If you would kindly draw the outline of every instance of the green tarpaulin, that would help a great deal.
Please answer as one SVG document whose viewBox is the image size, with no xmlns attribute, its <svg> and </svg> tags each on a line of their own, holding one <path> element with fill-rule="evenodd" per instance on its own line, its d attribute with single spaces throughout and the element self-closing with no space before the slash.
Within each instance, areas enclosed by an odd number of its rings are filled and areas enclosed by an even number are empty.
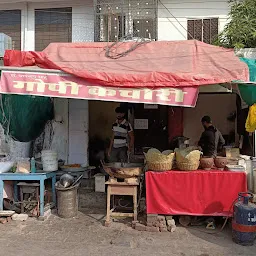
<svg viewBox="0 0 256 256">
<path fill-rule="evenodd" d="M 26 142 L 34 140 L 41 134 L 44 129 L 46 123 L 53 118 L 53 103 L 50 97 L 44 97 L 24 95 L 6 95 L 2 94 L 0 101 L 0 122 L 4 129 L 5 133 L 10 135 L 16 140 L 22 142 Z"/>
<path fill-rule="evenodd" d="M 255 102 L 256 104 L 256 84 L 245 83 L 246 84 L 238 84 L 239 91 L 242 98 L 249 106 L 254 104 Z M 239 58 L 248 65 L 250 74 L 250 80 L 252 83 L 254 82 L 256 83 L 256 61 L 255 59 Z"/>
</svg>

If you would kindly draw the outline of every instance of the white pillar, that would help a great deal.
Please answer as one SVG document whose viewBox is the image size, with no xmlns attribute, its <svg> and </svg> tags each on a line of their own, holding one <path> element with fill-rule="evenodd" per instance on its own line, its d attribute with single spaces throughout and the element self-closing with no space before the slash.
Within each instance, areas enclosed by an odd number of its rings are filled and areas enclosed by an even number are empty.
<svg viewBox="0 0 256 256">
<path fill-rule="evenodd" d="M 72 42 L 87 42 L 85 41 L 93 42 L 94 40 L 94 14 L 93 1 L 86 1 L 80 6 L 73 6 L 72 9 Z"/>
<path fill-rule="evenodd" d="M 22 41 L 23 45 L 22 49 L 26 51 L 31 51 L 35 50 L 35 11 L 33 7 L 28 3 L 26 3 L 26 5 L 23 11 L 22 20 L 22 25 L 24 36 Z"/>
</svg>

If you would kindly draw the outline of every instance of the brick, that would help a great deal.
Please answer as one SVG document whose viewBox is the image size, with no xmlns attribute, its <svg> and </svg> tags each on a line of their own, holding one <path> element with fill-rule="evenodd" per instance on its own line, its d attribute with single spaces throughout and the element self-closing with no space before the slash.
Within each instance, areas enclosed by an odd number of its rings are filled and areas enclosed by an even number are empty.
<svg viewBox="0 0 256 256">
<path fill-rule="evenodd" d="M 167 228 L 169 232 L 175 232 L 176 228 L 176 226 L 170 226 Z"/>
<path fill-rule="evenodd" d="M 167 227 L 161 227 L 159 228 L 160 232 L 167 232 L 167 230 L 168 232 Z"/>
<path fill-rule="evenodd" d="M 158 220 L 158 215 L 156 214 L 147 214 L 147 222 L 154 222 Z"/>
<path fill-rule="evenodd" d="M 7 222 L 7 218 L 0 218 L 0 223 L 2 224 L 6 224 Z"/>
<path fill-rule="evenodd" d="M 175 226 L 175 220 L 173 219 L 171 220 L 167 220 L 167 226 Z"/>
<path fill-rule="evenodd" d="M 166 221 L 171 220 L 173 220 L 173 216 L 167 215 L 166 217 L 165 215 Z"/>
<path fill-rule="evenodd" d="M 157 222 L 153 222 L 153 226 L 156 227 L 160 227 L 160 222 L 156 221 Z"/>
<path fill-rule="evenodd" d="M 147 226 L 146 229 L 146 231 L 151 232 L 159 232 L 159 227 L 152 227 L 154 226 L 151 227 Z"/>
<path fill-rule="evenodd" d="M 166 223 L 159 223 L 159 227 L 162 228 L 166 228 L 167 227 Z"/>
<path fill-rule="evenodd" d="M 28 215 L 26 214 L 16 214 L 12 215 L 12 220 L 17 221 L 26 221 L 28 219 Z"/>
<path fill-rule="evenodd" d="M 165 221 L 165 216 L 158 216 L 157 220 L 161 222 L 165 222 L 166 220 Z"/>
<path fill-rule="evenodd" d="M 146 226 L 142 224 L 138 223 L 136 223 L 135 228 L 135 230 L 140 231 L 146 231 Z"/>
</svg>

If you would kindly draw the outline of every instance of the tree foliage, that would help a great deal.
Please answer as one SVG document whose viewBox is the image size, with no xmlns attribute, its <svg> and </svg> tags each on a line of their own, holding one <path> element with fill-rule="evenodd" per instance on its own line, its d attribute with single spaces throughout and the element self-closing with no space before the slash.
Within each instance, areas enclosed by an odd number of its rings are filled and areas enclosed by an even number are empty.
<svg viewBox="0 0 256 256">
<path fill-rule="evenodd" d="M 216 43 L 217 45 L 222 46 L 229 48 L 256 48 L 256 0 L 232 0 L 228 2 L 230 2 L 231 8 L 229 15 L 230 22 L 226 25 L 224 29 L 218 36 Z"/>
</svg>

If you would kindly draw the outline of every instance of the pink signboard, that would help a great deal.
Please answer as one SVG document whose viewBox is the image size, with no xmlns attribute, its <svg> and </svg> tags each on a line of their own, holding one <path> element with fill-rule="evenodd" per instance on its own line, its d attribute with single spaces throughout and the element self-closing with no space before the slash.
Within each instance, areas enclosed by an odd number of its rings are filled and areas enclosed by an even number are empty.
<svg viewBox="0 0 256 256">
<path fill-rule="evenodd" d="M 176 106 L 195 107 L 198 95 L 198 88 L 192 87 L 155 89 L 155 90 L 144 88 L 140 89 L 126 88 L 108 88 L 106 87 L 93 85 L 87 82 L 84 79 L 67 74 L 50 73 L 28 72 L 6 71 L 2 71 L 1 80 L 0 93 L 7 94 L 33 95 L 42 96 L 68 98 L 95 100 L 125 102 L 137 103 L 156 104 Z"/>
</svg>

